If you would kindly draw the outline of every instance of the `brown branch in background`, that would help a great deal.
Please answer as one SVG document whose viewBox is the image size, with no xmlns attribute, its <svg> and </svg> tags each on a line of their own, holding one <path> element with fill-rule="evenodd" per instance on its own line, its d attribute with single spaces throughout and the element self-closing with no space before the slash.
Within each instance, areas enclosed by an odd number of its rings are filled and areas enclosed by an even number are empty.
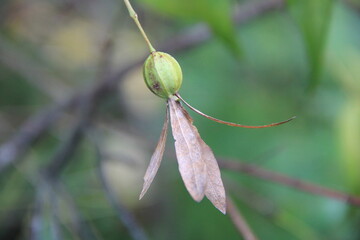
<svg viewBox="0 0 360 240">
<path fill-rule="evenodd" d="M 30 148 L 31 144 L 39 138 L 52 124 L 59 116 L 64 109 L 65 108 L 70 105 L 72 101 L 65 101 L 64 103 L 56 106 L 50 109 L 46 109 L 35 115 L 31 117 L 23 124 L 15 135 L 11 138 L 7 142 L 0 146 L 0 172 L 17 159 Z"/>
<path fill-rule="evenodd" d="M 85 219 L 83 215 L 79 209 L 74 199 L 68 191 L 65 186 L 62 182 L 58 181 L 52 189 L 52 194 L 59 198 L 59 201 L 66 206 L 68 213 L 66 213 L 66 219 L 62 218 L 61 217 L 60 222 L 63 226 L 67 224 L 69 225 L 69 227 L 74 234 L 78 236 L 79 239 L 94 240 L 100 239 L 95 231 L 92 227 Z"/>
<path fill-rule="evenodd" d="M 68 137 L 58 149 L 49 163 L 42 172 L 46 180 L 55 180 L 53 181 L 46 181 L 50 183 L 56 184 L 57 179 L 66 165 L 70 162 L 74 153 L 84 136 L 86 130 L 89 125 L 99 103 L 107 89 L 101 90 L 105 83 L 105 87 L 108 80 L 107 80 L 106 76 L 109 72 L 107 70 L 111 68 L 110 55 L 112 44 L 108 45 L 113 35 L 108 38 L 110 39 L 105 39 L 100 58 L 98 76 L 99 80 L 98 87 L 95 88 L 82 98 L 79 107 L 80 112 L 77 121 L 72 128 Z M 99 165 L 99 177 L 104 187 L 106 195 L 110 203 L 112 204 L 121 220 L 124 225 L 128 230 L 133 239 L 138 240 L 146 240 L 147 238 L 144 232 L 136 222 L 132 214 L 118 202 L 117 202 L 115 197 L 107 183 L 100 164 Z M 99 148 L 98 150 L 97 148 L 99 160 L 101 156 Z M 127 72 L 126 68 L 122 74 Z"/>
<path fill-rule="evenodd" d="M 0 146 L 0 173 L 6 169 L 11 164 L 17 163 L 21 155 L 26 153 L 34 142 L 42 136 L 60 116 L 62 112 L 69 108 L 82 102 L 86 98 L 90 99 L 95 98 L 96 105 L 99 103 L 98 99 L 112 89 L 113 84 L 115 84 L 117 80 L 121 80 L 125 74 L 134 67 L 141 63 L 140 62 L 132 64 L 127 67 L 123 68 L 117 73 L 109 77 L 103 82 L 96 84 L 96 86 L 84 93 L 80 93 L 76 94 L 71 98 L 67 100 L 63 103 L 54 107 L 39 113 L 31 117 L 21 126 L 19 131 L 7 142 Z"/>
<path fill-rule="evenodd" d="M 227 190 L 232 193 L 232 195 L 235 199 L 239 200 L 262 215 L 269 218 L 273 218 L 277 213 L 279 209 L 274 203 L 274 202 L 256 192 L 256 190 L 251 189 L 238 182 L 227 182 Z"/>
<path fill-rule="evenodd" d="M 218 160 L 219 164 L 222 169 L 226 169 L 243 173 L 262 179 L 277 183 L 306 192 L 334 199 L 356 206 L 360 206 L 360 197 L 354 196 L 338 191 L 311 183 L 286 176 L 269 170 L 266 170 L 258 166 L 252 164 L 236 161 L 222 160 Z"/>
<path fill-rule="evenodd" d="M 39 178 L 37 183 L 33 186 L 36 187 L 36 196 L 35 203 L 32 209 L 31 218 L 31 223 L 29 226 L 30 240 L 40 240 L 44 239 L 44 232 L 47 232 L 51 234 L 52 239 L 63 239 L 62 232 L 64 228 L 70 228 L 72 233 L 74 234 L 73 238 L 76 239 L 97 240 L 98 238 L 90 228 L 90 227 L 86 222 L 81 214 L 74 201 L 68 193 L 60 181 L 54 182 L 43 178 Z"/>
<path fill-rule="evenodd" d="M 227 196 L 227 211 L 232 221 L 236 228 L 242 236 L 243 236 L 244 240 L 257 240 L 257 238 L 249 226 L 245 219 L 242 215 L 240 211 L 235 205 L 231 197 Z"/>
<path fill-rule="evenodd" d="M 45 168 L 43 172 L 45 175 L 46 179 L 56 179 L 64 168 L 71 160 L 72 156 L 80 143 L 86 128 L 87 128 L 89 123 L 92 118 L 92 116 L 95 111 L 95 104 L 94 104 L 96 100 L 95 96 L 90 96 L 84 99 L 80 107 L 80 115 L 77 121 L 73 127 L 70 131 L 69 135 L 55 153 L 49 163 Z"/>
<path fill-rule="evenodd" d="M 105 40 L 103 45 L 101 49 L 100 56 L 99 66 L 98 70 L 96 74 L 97 75 L 97 79 L 101 79 L 102 78 L 108 74 L 112 72 L 112 63 L 111 59 L 113 55 L 114 49 L 114 34 L 112 34 L 109 38 Z"/>
<path fill-rule="evenodd" d="M 234 199 L 239 200 L 249 208 L 266 218 L 276 226 L 281 228 L 291 234 L 293 238 L 298 239 L 305 239 L 310 240 L 321 239 L 311 225 L 294 215 L 283 206 L 281 208 L 276 205 L 274 201 L 266 197 L 259 194 L 256 190 L 248 188 L 237 182 L 233 184 L 228 184 L 227 186 L 229 192 L 232 192 Z"/>
<path fill-rule="evenodd" d="M 119 26 L 119 22 L 123 22 L 122 18 L 123 14 L 118 10 L 109 24 L 107 28 L 105 36 L 102 42 L 102 46 L 100 48 L 99 58 L 98 63 L 98 67 L 96 75 L 96 79 L 100 79 L 104 78 L 110 74 L 111 73 L 113 73 L 113 58 L 115 50 L 115 46 L 116 42 L 115 40 L 118 33 Z"/>
<path fill-rule="evenodd" d="M 35 140 L 45 133 L 48 128 L 55 122 L 62 112 L 74 103 L 81 101 L 81 99 L 89 95 L 89 94 L 102 95 L 112 90 L 117 83 L 122 80 L 124 76 L 131 70 L 142 64 L 144 57 L 126 66 L 110 76 L 107 76 L 105 80 L 97 84 L 96 84 L 86 91 L 82 91 L 75 94 L 60 107 L 56 106 L 46 112 L 41 113 L 32 117 L 24 123 L 20 129 L 24 129 L 27 131 L 19 131 L 7 142 L 0 147 L 0 173 L 6 169 L 6 167 L 17 162 L 22 154 L 25 154 Z M 196 25 L 195 27 L 191 28 L 180 34 L 170 38 L 165 44 L 160 45 L 159 49 L 165 51 L 172 53 L 172 52 L 183 51 L 196 46 L 208 40 L 211 36 L 209 29 L 203 25 Z M 254 16 L 247 12 L 247 8 L 240 8 L 236 14 L 239 25 L 253 18 L 279 8 L 279 1 L 271 1 L 272 5 L 265 1 L 251 3 L 254 9 L 260 9 L 257 11 L 253 11 Z M 25 133 L 31 129 L 32 134 L 29 136 Z M 41 126 L 36 128 L 29 128 L 30 125 Z M 243 15 L 245 17 L 239 17 Z"/>
<path fill-rule="evenodd" d="M 96 87 L 95 90 L 91 91 L 81 99 L 78 107 L 79 115 L 77 120 L 70 132 L 68 137 L 59 148 L 44 170 L 45 177 L 49 179 L 56 179 L 63 169 L 70 161 L 75 151 L 80 143 L 89 124 L 103 95 L 103 92 L 98 91 Z M 97 79 L 100 86 L 105 82 L 107 76 L 111 70 L 111 66 L 112 62 L 111 59 L 114 46 L 114 38 L 116 31 L 115 26 L 117 18 L 116 16 L 108 28 L 109 37 L 108 35 L 104 40 L 99 53 L 97 72 Z"/>
</svg>

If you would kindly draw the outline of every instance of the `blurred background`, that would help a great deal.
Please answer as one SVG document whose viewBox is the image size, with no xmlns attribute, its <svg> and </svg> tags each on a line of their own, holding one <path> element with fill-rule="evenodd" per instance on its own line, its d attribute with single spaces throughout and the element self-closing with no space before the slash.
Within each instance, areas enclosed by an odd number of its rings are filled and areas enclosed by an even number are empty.
<svg viewBox="0 0 360 240">
<path fill-rule="evenodd" d="M 146 168 L 160 134 L 165 113 L 165 101 L 152 94 L 143 83 L 141 64 L 149 53 L 145 44 L 122 0 L 2 0 L 0 7 L 0 239 L 208 239 L 242 239 L 228 215 L 224 216 L 205 199 L 200 203 L 194 202 L 186 191 L 177 168 L 172 136 L 169 132 L 164 159 L 154 182 L 143 199 L 138 201 Z M 215 123 L 190 112 L 202 137 L 218 158 L 247 163 L 353 195 L 360 195 L 360 0 L 328 0 L 196 0 L 133 0 L 133 4 L 145 29 L 155 48 L 172 54 L 182 66 L 184 78 L 180 94 L 193 106 L 217 118 L 250 125 L 260 125 L 284 120 L 296 114 L 297 119 L 279 127 L 264 129 L 237 129 Z M 222 173 L 227 193 L 259 239 L 304 239 L 349 240 L 360 239 L 360 209 L 340 201 L 321 196 L 317 196 L 241 173 L 224 169 Z"/>
</svg>

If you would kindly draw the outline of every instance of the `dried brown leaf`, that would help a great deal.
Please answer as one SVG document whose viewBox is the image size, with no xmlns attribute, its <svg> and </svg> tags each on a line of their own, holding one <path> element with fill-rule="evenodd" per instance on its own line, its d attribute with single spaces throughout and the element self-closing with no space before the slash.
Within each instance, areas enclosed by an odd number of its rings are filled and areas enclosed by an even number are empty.
<svg viewBox="0 0 360 240">
<path fill-rule="evenodd" d="M 171 123 L 173 136 L 175 140 L 175 148 L 181 176 L 188 191 L 195 201 L 201 201 L 205 194 L 207 179 L 206 162 L 205 164 L 203 149 L 200 136 L 196 128 L 192 123 L 192 119 L 178 101 L 171 98 L 168 100 L 169 104 Z"/>
<path fill-rule="evenodd" d="M 142 198 L 149 188 L 158 170 L 162 160 L 166 142 L 168 125 L 169 121 L 168 106 L 166 109 L 166 114 L 165 119 L 160 137 L 158 143 L 154 152 L 151 158 L 150 163 L 147 169 L 146 173 L 144 177 L 144 183 L 142 191 L 139 198 L 140 199 Z"/>
<path fill-rule="evenodd" d="M 211 149 L 199 136 L 203 152 L 207 170 L 207 184 L 205 192 L 206 197 L 212 202 L 214 206 L 224 214 L 226 213 L 226 196 L 224 186 L 221 177 L 220 169 L 213 153 Z"/>
</svg>

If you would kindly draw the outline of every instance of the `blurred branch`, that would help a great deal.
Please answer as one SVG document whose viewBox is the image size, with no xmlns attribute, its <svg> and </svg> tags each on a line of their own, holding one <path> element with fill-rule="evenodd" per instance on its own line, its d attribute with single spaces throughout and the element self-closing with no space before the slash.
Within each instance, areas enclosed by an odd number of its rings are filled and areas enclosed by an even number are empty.
<svg viewBox="0 0 360 240">
<path fill-rule="evenodd" d="M 98 171 L 98 175 L 105 192 L 106 197 L 115 210 L 117 215 L 120 220 L 128 230 L 133 239 L 138 240 L 144 240 L 148 239 L 142 227 L 136 222 L 135 218 L 131 212 L 124 206 L 121 203 L 115 195 L 113 191 L 109 185 L 104 174 L 102 166 L 102 161 L 104 161 L 104 158 L 95 138 L 93 136 L 92 139 L 96 145 L 97 155 L 98 166 L 97 167 Z"/>
<path fill-rule="evenodd" d="M 227 196 L 227 212 L 228 212 L 233 223 L 241 235 L 243 236 L 244 240 L 257 240 L 257 238 L 247 223 L 245 219 L 242 215 L 240 211 L 235 205 L 232 200 L 231 197 Z"/>
<path fill-rule="evenodd" d="M 316 240 L 321 239 L 315 231 L 310 226 L 300 219 L 294 216 L 288 211 L 284 207 L 280 208 L 272 201 L 270 199 L 260 195 L 256 192 L 251 189 L 238 183 L 228 186 L 235 197 L 246 205 L 250 208 L 254 210 L 259 214 L 266 218 L 270 221 L 275 225 L 283 229 L 297 239 Z"/>
<path fill-rule="evenodd" d="M 82 103 L 80 107 L 80 115 L 77 121 L 73 127 L 70 131 L 69 135 L 58 149 L 54 155 L 50 162 L 45 168 L 43 173 L 45 174 L 46 178 L 51 179 L 56 179 L 61 172 L 70 160 L 73 154 L 77 148 L 81 141 L 83 134 L 89 123 L 92 118 L 95 108 L 95 103 L 96 99 L 95 95 L 91 95 L 86 98 L 84 98 Z"/>
<path fill-rule="evenodd" d="M 90 122 L 103 95 L 103 92 L 98 90 L 100 88 L 96 88 L 80 99 L 78 108 L 79 114 L 77 121 L 70 132 L 68 137 L 63 144 L 58 150 L 44 171 L 45 177 L 49 178 L 56 179 L 63 169 L 71 159 L 73 154 L 82 140 L 85 131 Z M 108 34 L 103 41 L 103 44 L 101 45 L 98 59 L 97 76 L 99 86 L 106 84 L 107 78 L 111 69 L 111 59 L 114 46 L 114 38 L 117 32 L 115 28 L 119 14 L 116 14 L 113 20 L 110 24 L 107 30 Z"/>
<path fill-rule="evenodd" d="M 60 115 L 63 110 L 67 107 L 73 103 L 72 98 L 52 108 L 46 109 L 38 113 L 31 117 L 23 124 L 15 135 L 11 138 L 7 142 L 0 146 L 0 172 L 8 166 L 16 161 L 21 155 L 25 153 L 38 138 L 45 133 L 45 132 L 54 122 Z"/>
<path fill-rule="evenodd" d="M 321 186 L 311 183 L 296 179 L 274 172 L 264 169 L 258 166 L 252 164 L 235 161 L 223 160 L 218 160 L 219 164 L 221 168 L 233 171 L 244 173 L 262 179 L 271 181 L 277 183 L 306 192 L 334 199 L 356 206 L 360 206 L 360 197 L 350 195 L 345 193 Z"/>
<path fill-rule="evenodd" d="M 115 40 L 118 34 L 119 22 L 123 22 L 122 18 L 123 14 L 121 14 L 120 10 L 117 10 L 109 24 L 107 28 L 106 33 L 102 41 L 102 45 L 100 48 L 99 59 L 98 64 L 97 79 L 105 78 L 108 74 L 113 72 L 113 63 L 112 61 L 113 55 L 115 51 L 114 46 L 115 48 Z"/>
<path fill-rule="evenodd" d="M 59 182 L 53 187 L 57 187 L 53 189 L 53 194 L 57 196 L 60 200 L 64 202 L 64 203 L 68 209 L 63 209 L 69 211 L 69 216 L 70 216 L 64 224 L 64 219 L 60 219 L 62 224 L 65 225 L 65 223 L 69 222 L 69 226 L 76 235 L 81 239 L 92 240 L 99 239 L 97 235 L 96 235 L 91 227 L 88 223 L 86 223 L 83 216 L 76 205 L 76 204 L 73 198 L 68 192 L 64 185 Z"/>
<path fill-rule="evenodd" d="M 62 239 L 62 237 L 57 213 L 58 211 L 58 199 L 54 193 L 53 195 L 53 190 L 47 182 L 40 178 L 37 188 L 37 194 L 33 211 L 29 226 L 30 228 L 30 234 L 29 239 L 34 240 L 51 239 L 58 240 Z"/>
<path fill-rule="evenodd" d="M 63 187 L 60 182 L 50 181 L 47 179 L 40 177 L 36 183 L 37 193 L 30 223 L 29 225 L 30 229 L 30 235 L 32 240 L 55 239 L 63 239 L 62 232 L 62 227 L 67 228 L 76 236 L 80 239 L 92 240 L 97 239 L 83 219 L 73 200 Z"/>
<path fill-rule="evenodd" d="M 99 104 L 99 99 L 114 88 L 115 85 L 122 80 L 125 75 L 131 70 L 137 67 L 143 63 L 144 57 L 120 69 L 115 73 L 105 77 L 104 81 L 99 82 L 86 91 L 82 91 L 75 94 L 69 99 L 63 103 L 32 117 L 23 124 L 20 131 L 15 134 L 11 139 L 0 147 L 0 174 L 8 166 L 17 162 L 20 156 L 26 152 L 35 140 L 43 134 L 60 115 L 60 113 L 76 102 L 82 102 L 83 98 L 91 99 L 94 97 L 94 105 Z M 203 25 L 196 25 L 195 27 L 187 29 L 185 32 L 170 38 L 167 42 L 159 47 L 163 51 L 172 52 L 183 51 L 196 46 L 208 40 L 211 36 L 209 29 Z M 251 12 L 255 15 L 250 15 L 244 7 L 244 11 L 241 7 L 238 12 L 235 14 L 239 24 L 245 23 L 247 21 L 264 13 L 264 14 L 272 10 L 278 9 L 280 1 L 271 1 L 272 5 L 268 3 L 268 1 L 252 3 L 253 9 L 258 9 L 260 10 Z M 30 136 L 28 136 L 28 132 L 32 132 Z M 71 138 L 76 138 L 76 134 Z M 37 126 L 37 128 L 31 127 L 32 126 Z M 243 15 L 245 17 L 238 17 Z"/>
<path fill-rule="evenodd" d="M 0 37 L 0 62 L 17 73 L 20 74 L 29 82 L 43 93 L 52 99 L 57 102 L 64 98 L 64 93 L 70 93 L 70 88 L 62 83 L 63 81 L 57 78 L 50 73 L 47 68 L 39 63 L 37 63 L 32 59 L 27 56 L 18 48 L 1 36 Z"/>
<path fill-rule="evenodd" d="M 99 81 L 98 86 L 92 90 L 79 101 L 81 101 L 79 107 L 80 112 L 77 121 L 72 128 L 68 137 L 58 149 L 48 165 L 44 168 L 43 173 L 46 180 L 55 180 L 53 181 L 48 181 L 54 183 L 64 168 L 70 161 L 74 153 L 84 136 L 85 131 L 89 124 L 104 93 L 107 92 L 107 89 L 102 90 L 104 85 L 105 87 L 108 80 L 107 79 L 107 75 L 110 70 L 110 66 L 111 48 L 113 47 L 112 40 L 113 34 L 111 34 L 108 39 L 105 39 L 104 44 L 101 50 L 99 60 L 99 68 L 98 75 Z M 134 220 L 132 214 L 114 200 L 114 197 L 110 189 L 107 184 L 102 172 L 101 167 L 99 167 L 99 175 L 106 191 L 106 195 L 117 211 L 122 221 L 127 228 L 135 240 L 145 240 L 147 239 L 143 231 Z M 127 71 L 122 72 L 124 75 Z"/>
</svg>

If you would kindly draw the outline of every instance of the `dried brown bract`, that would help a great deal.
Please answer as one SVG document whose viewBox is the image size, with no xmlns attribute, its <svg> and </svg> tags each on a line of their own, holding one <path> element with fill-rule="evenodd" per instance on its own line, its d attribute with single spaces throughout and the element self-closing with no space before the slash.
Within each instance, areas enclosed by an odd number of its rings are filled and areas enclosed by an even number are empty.
<svg viewBox="0 0 360 240">
<path fill-rule="evenodd" d="M 193 120 L 185 109 L 181 105 L 180 100 L 184 102 L 189 108 L 202 115 L 214 121 L 233 126 L 251 128 L 260 128 L 276 126 L 288 122 L 294 118 L 282 122 L 259 126 L 250 126 L 222 121 L 207 115 L 194 108 L 186 102 L 177 93 L 167 99 L 167 108 L 166 117 L 161 135 L 158 144 L 152 157 L 144 178 L 144 185 L 140 197 L 141 199 L 148 189 L 156 174 L 161 162 L 165 146 L 167 128 L 170 114 L 170 118 L 173 136 L 175 141 L 175 145 L 176 155 L 179 166 L 180 173 L 186 188 L 194 200 L 200 202 L 205 195 L 212 203 L 215 207 L 225 214 L 226 212 L 226 198 L 225 189 L 222 181 L 219 167 L 215 157 L 211 149 L 202 139 L 197 129 L 193 124 Z"/>
</svg>

